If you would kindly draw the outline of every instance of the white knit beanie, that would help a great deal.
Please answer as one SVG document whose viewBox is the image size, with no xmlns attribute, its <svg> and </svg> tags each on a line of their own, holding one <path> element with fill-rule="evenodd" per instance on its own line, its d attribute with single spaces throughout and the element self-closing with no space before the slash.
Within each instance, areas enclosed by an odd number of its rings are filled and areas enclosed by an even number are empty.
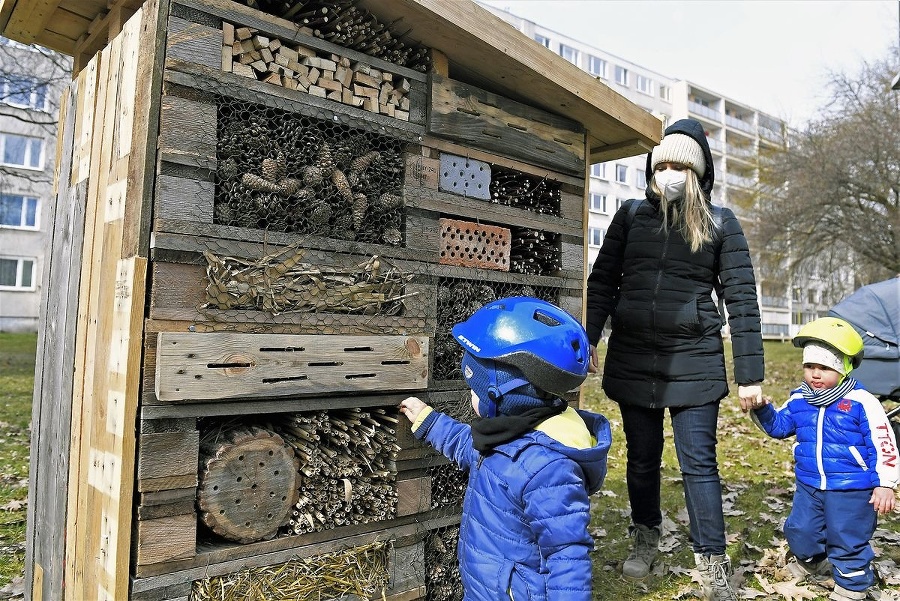
<svg viewBox="0 0 900 601">
<path fill-rule="evenodd" d="M 664 137 L 659 145 L 652 150 L 651 159 L 651 170 L 655 170 L 657 164 L 665 162 L 676 162 L 687 166 L 693 170 L 699 178 L 703 177 L 706 167 L 703 151 L 699 144 L 692 138 L 685 134 L 673 133 Z"/>
<path fill-rule="evenodd" d="M 821 365 L 830 368 L 844 376 L 850 371 L 847 367 L 845 363 L 843 354 L 828 346 L 812 342 L 807 342 L 803 348 L 803 364 L 812 363 Z"/>
</svg>

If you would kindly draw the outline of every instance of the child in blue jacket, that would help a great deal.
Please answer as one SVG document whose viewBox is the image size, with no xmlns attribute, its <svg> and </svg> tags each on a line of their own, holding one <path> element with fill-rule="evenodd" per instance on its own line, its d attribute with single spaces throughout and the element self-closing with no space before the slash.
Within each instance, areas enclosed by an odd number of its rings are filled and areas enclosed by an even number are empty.
<svg viewBox="0 0 900 601">
<path fill-rule="evenodd" d="M 895 505 L 895 489 L 900 482 L 900 460 L 894 432 L 879 401 L 848 374 L 862 361 L 863 340 L 847 321 L 827 316 L 805 324 L 793 341 L 794 345 L 803 348 L 803 383 L 791 395 L 787 403 L 777 412 L 770 404 L 754 409 L 754 420 L 773 438 L 797 437 L 794 449 L 796 486 L 792 510 L 784 525 L 784 533 L 790 548 L 805 572 L 815 575 L 826 575 L 830 564 L 835 587 L 830 599 L 840 601 L 865 599 L 875 580 L 871 565 L 874 555 L 869 542 L 875 529 L 877 514 L 891 512 Z"/>
<path fill-rule="evenodd" d="M 609 422 L 601 415 L 572 409 L 559 397 L 581 385 L 588 372 L 590 348 L 585 331 L 578 321 L 556 306 L 534 298 L 514 297 L 489 303 L 452 329 L 454 339 L 463 346 L 462 372 L 471 391 L 473 408 L 481 418 L 470 426 L 432 409 L 413 396 L 401 402 L 401 410 L 412 423 L 412 431 L 469 473 L 461 520 L 458 554 L 465 598 L 469 601 L 495 601 L 499 599 L 542 601 L 591 601 L 591 576 L 590 495 L 599 489 L 605 477 L 611 437 Z"/>
</svg>

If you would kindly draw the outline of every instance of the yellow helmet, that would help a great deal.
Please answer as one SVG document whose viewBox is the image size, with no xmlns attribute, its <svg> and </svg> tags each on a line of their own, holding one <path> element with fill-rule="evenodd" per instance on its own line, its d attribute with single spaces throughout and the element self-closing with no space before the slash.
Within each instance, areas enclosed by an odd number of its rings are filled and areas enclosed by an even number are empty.
<svg viewBox="0 0 900 601">
<path fill-rule="evenodd" d="M 803 347 L 808 341 L 817 341 L 827 344 L 843 354 L 850 360 L 853 368 L 858 368 L 863 358 L 864 344 L 862 338 L 849 322 L 842 319 L 831 317 L 823 317 L 810 322 L 801 327 L 798 333 L 792 340 L 795 347 Z"/>
</svg>

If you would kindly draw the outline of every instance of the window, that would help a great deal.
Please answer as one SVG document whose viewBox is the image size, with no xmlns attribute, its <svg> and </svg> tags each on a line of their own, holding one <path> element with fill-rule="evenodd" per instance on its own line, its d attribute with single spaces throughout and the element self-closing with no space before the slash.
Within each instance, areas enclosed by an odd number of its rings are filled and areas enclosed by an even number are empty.
<svg viewBox="0 0 900 601">
<path fill-rule="evenodd" d="M 646 177 L 646 172 L 640 169 L 635 169 L 635 187 L 642 189 L 646 188 L 647 184 Z"/>
<path fill-rule="evenodd" d="M 550 39 L 546 37 L 539 34 L 535 34 L 534 37 L 535 41 L 547 48 L 550 48 Z"/>
<path fill-rule="evenodd" d="M 576 49 L 560 43 L 560 48 L 559 53 L 562 57 L 568 61 L 573 64 L 578 65 L 579 55 L 579 51 Z"/>
<path fill-rule="evenodd" d="M 653 81 L 649 78 L 642 75 L 636 75 L 635 79 L 636 85 L 636 89 L 640 92 L 652 96 L 654 92 L 653 89 Z"/>
<path fill-rule="evenodd" d="M 588 233 L 588 240 L 589 246 L 601 246 L 603 239 L 605 236 L 605 230 L 602 228 L 596 228 L 590 227 Z"/>
<path fill-rule="evenodd" d="M 659 96 L 662 100 L 667 101 L 671 101 L 670 90 L 669 86 L 663 85 L 659 85 Z"/>
<path fill-rule="evenodd" d="M 607 62 L 603 59 L 590 55 L 588 57 L 588 69 L 591 74 L 606 79 L 607 77 Z"/>
<path fill-rule="evenodd" d="M 605 194 L 590 193 L 590 210 L 596 212 L 603 213 L 607 213 L 607 198 Z"/>
<path fill-rule="evenodd" d="M 0 227 L 4 226 L 29 229 L 38 229 L 37 217 L 38 209 L 38 199 L 21 195 L 14 195 L 2 194 L 0 197 Z"/>
<path fill-rule="evenodd" d="M 0 258 L 0 289 L 9 289 L 30 290 L 34 290 L 34 269 L 35 261 L 32 259 L 18 258 Z"/>
<path fill-rule="evenodd" d="M 0 134 L 0 164 L 38 169 L 42 168 L 43 158 L 43 140 L 39 138 L 9 134 Z"/>
<path fill-rule="evenodd" d="M 619 183 L 627 183 L 627 178 L 628 168 L 626 165 L 616 164 L 616 181 Z"/>
<path fill-rule="evenodd" d="M 616 203 L 617 210 L 622 207 L 622 205 L 629 199 L 625 198 L 621 198 L 617 200 Z"/>
<path fill-rule="evenodd" d="M 34 78 L 20 75 L 8 74 L 0 74 L 0 101 L 16 106 L 40 110 L 47 110 L 47 85 Z"/>
<path fill-rule="evenodd" d="M 591 176 L 603 179 L 607 179 L 606 170 L 606 163 L 599 163 L 591 165 Z"/>
<path fill-rule="evenodd" d="M 625 68 L 617 65 L 615 68 L 615 82 L 620 85 L 627 86 L 629 85 L 628 80 L 628 70 Z"/>
</svg>

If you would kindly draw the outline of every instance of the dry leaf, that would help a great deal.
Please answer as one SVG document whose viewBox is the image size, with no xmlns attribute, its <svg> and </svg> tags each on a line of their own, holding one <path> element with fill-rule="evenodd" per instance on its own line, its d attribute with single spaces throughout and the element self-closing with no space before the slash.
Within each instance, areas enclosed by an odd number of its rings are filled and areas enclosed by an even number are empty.
<svg viewBox="0 0 900 601">
<path fill-rule="evenodd" d="M 4 505 L 0 506 L 0 510 L 9 511 L 17 511 L 22 510 L 25 506 L 27 502 L 26 500 L 13 500 Z"/>
</svg>

